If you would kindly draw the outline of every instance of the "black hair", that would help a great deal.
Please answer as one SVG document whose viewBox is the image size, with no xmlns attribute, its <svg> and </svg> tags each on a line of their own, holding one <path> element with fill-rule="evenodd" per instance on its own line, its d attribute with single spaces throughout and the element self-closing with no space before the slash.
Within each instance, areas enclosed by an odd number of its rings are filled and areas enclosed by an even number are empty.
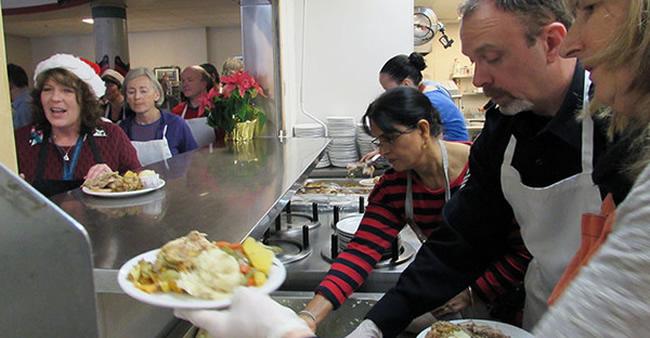
<svg viewBox="0 0 650 338">
<path fill-rule="evenodd" d="M 427 67 L 423 56 L 417 52 L 413 52 L 408 56 L 403 54 L 395 56 L 388 60 L 381 69 L 379 73 L 387 74 L 396 81 L 400 82 L 407 78 L 411 79 L 417 87 L 423 79 L 421 71 Z"/>
<path fill-rule="evenodd" d="M 435 136 L 441 135 L 442 129 L 442 124 L 439 112 L 434 108 L 428 98 L 423 94 L 414 88 L 403 86 L 399 86 L 386 91 L 371 103 L 368 107 L 362 119 L 364 130 L 367 134 L 371 135 L 370 122 L 374 124 L 385 133 L 389 134 L 400 132 L 395 126 L 400 125 L 410 128 L 416 128 L 419 121 L 423 119 L 429 123 L 430 127 L 430 135 Z"/>
<path fill-rule="evenodd" d="M 220 81 L 220 77 L 218 71 L 216 67 L 210 63 L 205 63 L 200 65 L 200 67 L 204 69 L 212 78 L 215 84 L 218 84 Z"/>
<path fill-rule="evenodd" d="M 25 70 L 21 67 L 12 63 L 8 64 L 7 65 L 8 77 L 9 83 L 18 88 L 23 88 L 28 86 L 28 78 Z"/>
</svg>

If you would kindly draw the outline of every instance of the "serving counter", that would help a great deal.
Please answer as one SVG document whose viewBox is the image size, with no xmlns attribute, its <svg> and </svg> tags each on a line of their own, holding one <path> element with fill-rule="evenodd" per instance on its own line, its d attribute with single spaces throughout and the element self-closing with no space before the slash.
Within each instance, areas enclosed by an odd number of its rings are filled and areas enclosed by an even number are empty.
<svg viewBox="0 0 650 338">
<path fill-rule="evenodd" d="M 302 182 L 316 163 L 329 141 L 325 139 L 295 139 L 260 138 L 246 144 L 230 144 L 223 148 L 209 146 L 190 152 L 177 155 L 166 161 L 147 166 L 158 173 L 166 182 L 165 187 L 155 192 L 131 198 L 110 198 L 89 196 L 78 189 L 52 197 L 52 201 L 85 227 L 91 240 L 95 273 L 95 285 L 97 292 L 120 292 L 116 279 L 118 268 L 129 259 L 139 254 L 159 247 L 168 241 L 184 235 L 195 229 L 208 234 L 209 239 L 237 242 L 249 235 L 260 237 L 271 220 L 275 218 L 295 190 L 294 186 Z"/>
<path fill-rule="evenodd" d="M 190 152 L 177 155 L 166 161 L 150 165 L 145 168 L 155 170 L 165 182 L 164 187 L 154 192 L 126 198 L 93 197 L 77 189 L 52 197 L 52 201 L 84 227 L 88 234 L 92 246 L 94 281 L 97 303 L 99 338 L 123 337 L 186 337 L 188 323 L 174 318 L 171 309 L 160 308 L 141 303 L 123 294 L 117 283 L 117 273 L 122 264 L 138 254 L 154 249 L 195 229 L 208 234 L 209 239 L 236 242 L 250 235 L 259 239 L 318 162 L 329 141 L 328 139 L 295 139 L 258 138 L 247 144 L 231 144 L 221 148 L 209 146 Z"/>
</svg>

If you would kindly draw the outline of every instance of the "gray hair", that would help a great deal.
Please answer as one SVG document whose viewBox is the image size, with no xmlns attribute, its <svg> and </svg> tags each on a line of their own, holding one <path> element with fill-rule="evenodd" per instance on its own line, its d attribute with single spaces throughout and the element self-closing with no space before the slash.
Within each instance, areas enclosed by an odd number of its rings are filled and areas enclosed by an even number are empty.
<svg viewBox="0 0 650 338">
<path fill-rule="evenodd" d="M 526 36 L 529 46 L 532 46 L 541 32 L 542 27 L 553 22 L 560 22 L 568 29 L 573 21 L 572 13 L 568 11 L 563 0 L 489 0 L 499 9 L 503 11 L 515 14 L 527 28 Z M 461 17 L 470 17 L 480 5 L 482 3 L 486 2 L 486 0 L 464 0 L 459 7 L 458 10 Z"/>
<path fill-rule="evenodd" d="M 160 98 L 156 102 L 156 106 L 159 107 L 164 103 L 165 97 L 163 89 L 161 85 L 152 71 L 145 67 L 141 67 L 139 68 L 135 68 L 130 70 L 126 76 L 123 83 L 123 93 L 126 97 L 126 89 L 129 83 L 136 78 L 143 76 L 147 77 L 151 83 L 153 88 L 160 94 Z"/>
</svg>

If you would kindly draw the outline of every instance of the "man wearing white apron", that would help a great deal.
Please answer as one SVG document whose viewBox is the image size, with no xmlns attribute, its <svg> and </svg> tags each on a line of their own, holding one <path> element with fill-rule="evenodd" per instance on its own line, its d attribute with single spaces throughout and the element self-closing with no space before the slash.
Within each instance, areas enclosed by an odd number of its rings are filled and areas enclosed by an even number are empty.
<svg viewBox="0 0 650 338">
<path fill-rule="evenodd" d="M 511 165 L 517 142 L 515 136 L 511 137 L 505 152 L 501 170 L 501 183 L 504 195 L 513 210 L 515 218 L 521 229 L 521 233 L 526 246 L 533 256 L 525 276 L 526 299 L 523 320 L 524 327 L 531 329 L 547 310 L 547 300 L 567 265 L 579 247 L 581 235 L 581 214 L 591 212 L 597 212 L 602 201 L 599 189 L 592 181 L 593 163 L 593 120 L 589 117 L 585 117 L 582 122 L 581 155 L 582 172 L 545 187 L 529 187 L 522 182 L 518 171 Z M 588 90 L 590 82 L 585 75 L 583 98 L 583 107 L 588 106 Z"/>
</svg>

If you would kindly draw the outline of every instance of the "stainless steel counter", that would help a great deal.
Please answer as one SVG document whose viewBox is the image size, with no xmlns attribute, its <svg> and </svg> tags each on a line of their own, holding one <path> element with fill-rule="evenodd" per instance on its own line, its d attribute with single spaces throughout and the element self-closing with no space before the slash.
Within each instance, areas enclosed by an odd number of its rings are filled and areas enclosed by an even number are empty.
<svg viewBox="0 0 650 338">
<path fill-rule="evenodd" d="M 78 189 L 53 197 L 53 201 L 86 228 L 92 243 L 95 274 L 96 292 L 121 292 L 116 281 L 117 269 L 131 257 L 155 248 L 194 229 L 207 233 L 209 238 L 215 240 L 239 241 L 248 235 L 259 237 L 295 192 L 296 182 L 301 183 L 316 163 L 330 140 L 324 139 L 287 139 L 282 142 L 274 138 L 263 138 L 244 145 L 230 145 L 225 148 L 205 147 L 195 151 L 178 155 L 165 162 L 160 162 L 146 167 L 157 171 L 166 182 L 165 187 L 158 191 L 138 197 L 115 199 L 87 196 Z"/>
</svg>

